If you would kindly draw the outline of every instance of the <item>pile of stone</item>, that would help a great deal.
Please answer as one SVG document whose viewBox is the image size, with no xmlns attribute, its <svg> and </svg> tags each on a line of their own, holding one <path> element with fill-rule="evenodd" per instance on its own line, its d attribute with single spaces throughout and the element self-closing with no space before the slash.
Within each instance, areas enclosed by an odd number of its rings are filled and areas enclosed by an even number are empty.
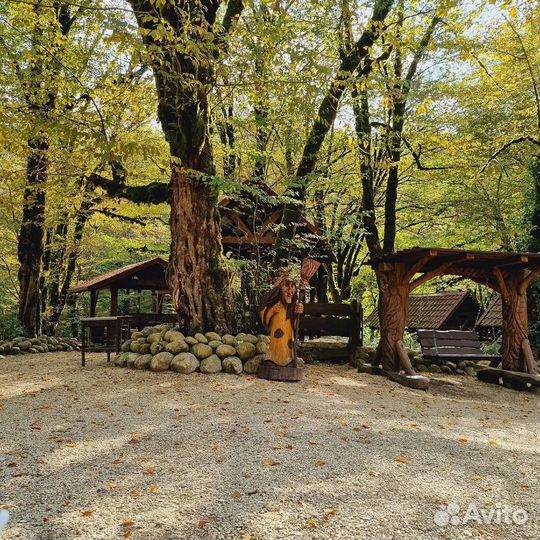
<svg viewBox="0 0 540 540">
<path fill-rule="evenodd" d="M 178 330 L 165 325 L 158 325 L 153 327 L 147 327 L 140 331 L 132 332 L 131 338 L 122 344 L 121 351 L 115 358 L 114 362 L 117 366 L 158 371 L 172 370 L 184 374 L 189 374 L 197 371 L 207 374 L 223 372 L 238 374 L 245 373 L 250 374 L 256 373 L 259 365 L 264 359 L 269 345 L 269 337 L 265 335 L 256 335 L 240 333 L 235 336 L 229 334 L 221 335 L 215 332 L 197 333 L 192 336 L 186 336 Z"/>
<path fill-rule="evenodd" d="M 439 373 L 476 376 L 478 370 L 489 366 L 490 360 L 478 360 L 480 361 L 465 360 L 454 362 L 455 361 L 431 362 L 426 359 L 417 351 L 410 350 L 407 351 L 413 367 L 418 373 Z M 365 363 L 370 364 L 375 356 L 375 348 L 359 347 L 356 353 L 356 366 L 359 367 Z"/>
<path fill-rule="evenodd" d="M 11 355 L 34 353 L 42 353 L 60 351 L 69 351 L 80 350 L 81 344 L 76 338 L 69 338 L 42 336 L 31 338 L 21 336 L 8 341 L 0 341 L 0 359 L 6 356 Z"/>
</svg>

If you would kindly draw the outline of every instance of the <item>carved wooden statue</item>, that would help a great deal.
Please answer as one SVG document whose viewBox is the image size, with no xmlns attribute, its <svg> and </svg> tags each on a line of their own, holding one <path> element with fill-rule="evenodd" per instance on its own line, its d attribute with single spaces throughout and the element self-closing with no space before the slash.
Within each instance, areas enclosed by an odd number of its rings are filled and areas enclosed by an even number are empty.
<svg viewBox="0 0 540 540">
<path fill-rule="evenodd" d="M 302 370 L 298 368 L 296 360 L 296 320 L 304 312 L 303 304 L 297 302 L 297 285 L 288 272 L 283 272 L 278 280 L 263 302 L 261 313 L 261 318 L 270 335 L 270 341 L 269 350 L 266 354 L 266 358 L 261 364 L 258 371 L 258 377 L 272 380 L 293 381 L 299 381 L 302 377 Z"/>
</svg>

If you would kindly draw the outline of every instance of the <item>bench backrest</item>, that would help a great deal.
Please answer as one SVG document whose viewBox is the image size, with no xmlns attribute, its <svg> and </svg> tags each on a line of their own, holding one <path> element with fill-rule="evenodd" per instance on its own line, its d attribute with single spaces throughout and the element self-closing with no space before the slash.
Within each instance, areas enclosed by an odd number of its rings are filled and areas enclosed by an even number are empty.
<svg viewBox="0 0 540 540">
<path fill-rule="evenodd" d="M 327 303 L 308 303 L 304 304 L 304 313 L 300 319 L 300 335 L 312 337 L 317 336 L 344 336 L 353 338 L 357 344 L 362 342 L 362 326 L 363 322 L 362 309 L 355 300 L 349 304 Z"/>
<path fill-rule="evenodd" d="M 423 355 L 427 357 L 433 357 L 455 355 L 469 355 L 482 354 L 482 344 L 476 332 L 472 331 L 448 330 L 447 331 L 428 329 L 417 330 L 417 335 L 421 346 Z"/>
</svg>

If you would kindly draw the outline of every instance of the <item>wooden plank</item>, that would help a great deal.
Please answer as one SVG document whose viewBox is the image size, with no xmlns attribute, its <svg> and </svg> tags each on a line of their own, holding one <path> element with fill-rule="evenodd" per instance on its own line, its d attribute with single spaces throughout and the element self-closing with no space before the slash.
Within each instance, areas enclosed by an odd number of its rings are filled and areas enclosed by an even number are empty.
<svg viewBox="0 0 540 540">
<path fill-rule="evenodd" d="M 461 347 L 468 347 L 481 348 L 482 344 L 481 340 L 459 339 L 455 339 L 443 338 L 439 339 L 433 338 L 423 338 L 420 340 L 420 344 L 423 348 L 436 347 L 446 347 L 450 346 Z"/>
<path fill-rule="evenodd" d="M 353 312 L 351 306 L 348 304 L 324 303 L 305 303 L 304 306 L 304 315 L 324 315 L 347 316 L 351 316 L 352 312 Z"/>
<path fill-rule="evenodd" d="M 507 381 L 522 384 L 529 384 L 534 387 L 540 387 L 540 375 L 532 375 L 528 373 L 513 371 L 497 368 L 490 367 L 478 371 L 477 374 L 478 379 L 490 382 L 502 377 L 503 381 Z"/>
<path fill-rule="evenodd" d="M 465 355 L 474 355 L 483 356 L 482 352 L 479 348 L 467 347 L 439 347 L 437 348 L 426 348 L 422 350 L 423 356 L 446 356 L 450 355 L 454 356 Z"/>
<path fill-rule="evenodd" d="M 307 333 L 312 332 L 317 332 L 323 335 L 349 336 L 353 328 L 351 319 L 340 319 L 332 317 L 320 317 L 310 316 L 308 317 L 302 317 L 300 321 L 301 328 Z"/>
<path fill-rule="evenodd" d="M 417 332 L 418 338 L 431 337 L 435 336 L 438 340 L 439 338 L 452 339 L 456 339 L 460 338 L 465 339 L 478 339 L 478 335 L 473 331 L 451 330 L 446 330 L 418 329 Z"/>
</svg>

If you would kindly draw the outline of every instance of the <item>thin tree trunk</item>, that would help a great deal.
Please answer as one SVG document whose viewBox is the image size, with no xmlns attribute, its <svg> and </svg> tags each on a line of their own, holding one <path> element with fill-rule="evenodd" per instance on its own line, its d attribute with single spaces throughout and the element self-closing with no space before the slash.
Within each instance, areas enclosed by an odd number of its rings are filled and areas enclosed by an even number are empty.
<svg viewBox="0 0 540 540">
<path fill-rule="evenodd" d="M 27 183 L 24 194 L 22 220 L 18 242 L 18 254 L 19 268 L 18 275 L 20 292 L 19 301 L 19 318 L 25 332 L 28 336 L 34 336 L 39 328 L 40 282 L 40 272 L 44 246 L 43 245 L 45 209 L 45 185 L 47 180 L 48 164 L 47 154 L 50 144 L 45 136 L 29 141 L 30 153 L 27 163 Z"/>
</svg>

